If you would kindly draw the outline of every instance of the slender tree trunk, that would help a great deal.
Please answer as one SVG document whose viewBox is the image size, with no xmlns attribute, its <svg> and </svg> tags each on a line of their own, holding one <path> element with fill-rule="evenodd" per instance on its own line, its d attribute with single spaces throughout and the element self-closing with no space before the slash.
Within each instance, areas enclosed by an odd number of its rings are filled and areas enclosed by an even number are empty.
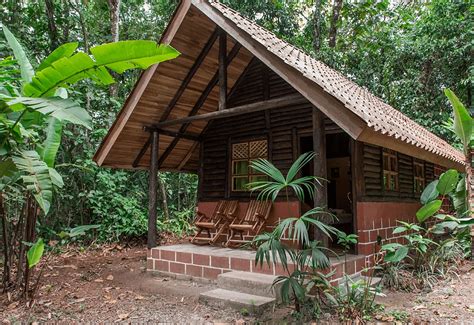
<svg viewBox="0 0 474 325">
<path fill-rule="evenodd" d="M 45 0 L 46 9 L 46 13 L 48 21 L 48 32 L 50 40 L 50 47 L 51 51 L 52 51 L 58 47 L 58 33 L 54 18 L 54 5 L 53 0 Z"/>
<path fill-rule="evenodd" d="M 329 46 L 333 48 L 334 48 L 336 44 L 337 34 L 337 25 L 339 20 L 340 12 L 342 8 L 343 2 L 343 0 L 334 0 L 334 4 L 333 5 L 331 21 L 329 33 Z"/>
<path fill-rule="evenodd" d="M 321 0 L 315 0 L 314 4 L 313 23 L 313 48 L 316 53 L 319 52 L 321 45 L 321 22 L 322 18 L 321 13 Z"/>
<path fill-rule="evenodd" d="M 108 0 L 111 24 L 111 34 L 112 38 L 111 41 L 114 42 L 118 42 L 119 40 L 119 24 L 120 16 L 119 18 L 121 0 Z M 110 93 L 111 98 L 112 97 L 116 97 L 118 93 L 118 85 L 119 84 L 115 83 L 111 85 L 109 89 Z M 113 75 L 116 80 L 117 76 L 118 75 L 114 74 Z"/>
<path fill-rule="evenodd" d="M 168 207 L 167 198 L 166 188 L 163 182 L 160 177 L 159 172 L 158 174 L 158 178 L 157 176 L 159 189 L 160 190 L 162 199 L 162 206 L 164 215 L 166 220 L 169 220 L 169 211 Z"/>
<path fill-rule="evenodd" d="M 3 279 L 2 278 L 3 283 L 3 287 L 4 293 L 7 289 L 9 286 L 11 277 L 10 270 L 10 257 L 9 250 L 10 252 L 9 237 L 8 224 L 3 202 L 3 194 L 4 193 L 0 192 L 0 217 L 2 221 L 2 231 L 4 256 Z"/>
<path fill-rule="evenodd" d="M 70 11 L 71 7 L 69 2 L 66 0 L 64 0 L 62 1 L 63 7 L 62 11 L 64 12 L 64 22 L 65 20 L 62 36 L 62 43 L 65 43 L 69 41 L 69 35 L 71 23 L 70 15 Z"/>
</svg>

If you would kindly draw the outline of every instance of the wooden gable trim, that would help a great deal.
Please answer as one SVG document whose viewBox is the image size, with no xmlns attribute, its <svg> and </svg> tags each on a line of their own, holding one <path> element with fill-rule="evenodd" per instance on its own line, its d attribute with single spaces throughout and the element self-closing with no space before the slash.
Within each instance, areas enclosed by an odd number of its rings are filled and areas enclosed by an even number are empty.
<svg viewBox="0 0 474 325">
<path fill-rule="evenodd" d="M 136 106 L 158 66 L 156 63 L 141 74 L 131 93 L 128 97 L 122 109 L 119 113 L 117 118 L 110 129 L 93 158 L 93 159 L 100 167 L 106 158 L 119 135 L 122 131 L 133 112 Z M 172 17 L 170 23 L 164 32 L 159 42 L 165 44 L 170 44 L 176 33 L 179 27 L 183 21 L 191 5 L 191 0 L 182 0 Z"/>
<path fill-rule="evenodd" d="M 250 52 L 292 86 L 309 101 L 329 117 L 354 139 L 358 137 L 366 127 L 365 123 L 362 119 L 352 112 L 348 111 L 340 101 L 326 92 L 312 81 L 305 77 L 298 71 L 267 50 L 265 46 L 254 39 L 241 30 L 236 24 L 225 17 L 208 3 L 204 1 L 192 0 L 192 4 L 202 12 L 210 19 L 229 34 L 233 38 L 244 46 Z"/>
</svg>

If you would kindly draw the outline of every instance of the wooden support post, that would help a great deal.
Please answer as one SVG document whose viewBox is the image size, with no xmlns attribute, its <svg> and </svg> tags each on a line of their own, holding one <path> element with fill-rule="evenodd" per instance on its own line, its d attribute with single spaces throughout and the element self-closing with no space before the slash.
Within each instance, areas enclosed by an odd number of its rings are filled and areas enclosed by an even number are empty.
<svg viewBox="0 0 474 325">
<path fill-rule="evenodd" d="M 324 115 L 317 108 L 313 108 L 312 118 L 313 132 L 313 150 L 316 155 L 314 159 L 314 176 L 327 179 L 327 170 L 326 147 L 325 132 Z M 316 188 L 314 200 L 314 206 L 327 208 L 328 201 L 327 198 L 327 182 L 323 181 L 321 186 L 317 186 Z M 321 241 L 324 246 L 327 246 L 328 242 L 327 236 L 317 229 L 315 229 L 314 238 L 317 240 Z"/>
<path fill-rule="evenodd" d="M 218 58 L 219 68 L 219 109 L 220 111 L 225 109 L 227 104 L 226 105 L 227 99 L 227 61 L 226 63 L 227 57 L 227 39 L 225 31 L 221 29 L 219 31 L 219 54 Z"/>
<path fill-rule="evenodd" d="M 158 185 L 157 181 L 158 173 L 158 162 L 159 140 L 159 134 L 156 130 L 151 133 L 151 156 L 149 174 L 149 204 L 148 211 L 149 209 L 148 224 L 148 230 L 147 245 L 149 249 L 156 247 L 157 233 L 156 227 L 157 215 L 157 189 Z"/>
</svg>

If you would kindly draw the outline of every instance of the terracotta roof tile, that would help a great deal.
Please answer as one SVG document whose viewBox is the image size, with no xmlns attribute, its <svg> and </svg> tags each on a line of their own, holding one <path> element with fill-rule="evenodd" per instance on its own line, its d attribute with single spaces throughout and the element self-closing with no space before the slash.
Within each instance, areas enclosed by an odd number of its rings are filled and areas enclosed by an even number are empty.
<svg viewBox="0 0 474 325">
<path fill-rule="evenodd" d="M 354 113 L 366 122 L 368 126 L 379 132 L 403 141 L 459 163 L 464 164 L 464 157 L 462 153 L 454 148 L 446 142 L 415 122 L 374 95 L 364 88 L 359 86 L 334 69 L 317 60 L 290 44 L 280 39 L 274 34 L 229 8 L 216 1 L 210 0 L 210 4 L 227 18 L 233 22 L 242 30 L 268 49 L 272 53 L 278 56 L 286 63 L 301 72 L 304 76 L 317 84 L 330 94 L 335 97 Z"/>
</svg>

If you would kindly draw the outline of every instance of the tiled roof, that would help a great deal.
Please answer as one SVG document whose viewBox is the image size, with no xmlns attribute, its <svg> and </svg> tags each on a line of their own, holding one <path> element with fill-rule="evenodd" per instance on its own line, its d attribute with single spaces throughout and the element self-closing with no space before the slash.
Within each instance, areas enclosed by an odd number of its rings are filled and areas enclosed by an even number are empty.
<svg viewBox="0 0 474 325">
<path fill-rule="evenodd" d="M 456 162 L 464 164 L 464 155 L 443 140 L 427 130 L 365 89 L 347 78 L 337 71 L 310 56 L 294 46 L 280 39 L 274 34 L 250 20 L 244 17 L 237 12 L 218 2 L 211 0 L 209 3 L 240 28 L 265 47 L 269 51 L 300 72 L 307 78 L 314 82 L 340 101 L 350 110 L 364 121 L 371 129 L 424 149 L 428 151 Z"/>
</svg>

